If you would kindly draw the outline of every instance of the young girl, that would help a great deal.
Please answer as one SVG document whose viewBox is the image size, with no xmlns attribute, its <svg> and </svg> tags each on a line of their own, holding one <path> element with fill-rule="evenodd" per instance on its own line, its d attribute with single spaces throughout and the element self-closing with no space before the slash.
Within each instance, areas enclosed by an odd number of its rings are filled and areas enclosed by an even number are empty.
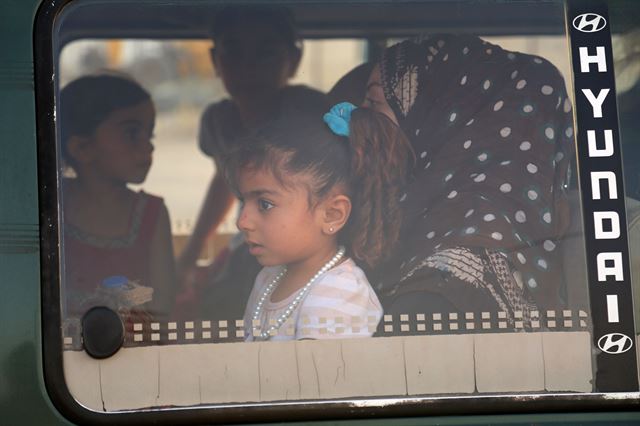
<svg viewBox="0 0 640 426">
<path fill-rule="evenodd" d="M 212 43 L 211 58 L 216 73 L 230 97 L 208 105 L 201 117 L 198 140 L 202 152 L 213 159 L 216 171 L 212 178 L 192 233 L 177 262 L 178 276 L 183 289 L 179 298 L 178 308 L 192 319 L 195 311 L 204 318 L 213 319 L 237 318 L 241 316 L 260 266 L 250 254 L 240 235 L 235 236 L 216 259 L 206 273 L 206 278 L 202 277 L 202 269 L 196 267 L 196 261 L 206 241 L 216 230 L 233 205 L 234 197 L 222 172 L 224 159 L 252 130 L 279 116 L 283 116 L 307 99 L 324 99 L 324 94 L 305 86 L 289 84 L 289 80 L 295 75 L 302 56 L 302 46 L 296 30 L 293 13 L 287 8 L 276 5 L 240 5 L 227 5 L 216 14 L 211 27 Z"/>
<path fill-rule="evenodd" d="M 160 320 L 166 318 L 174 301 L 174 272 L 172 246 L 168 212 L 161 198 L 128 189 L 127 184 L 139 184 L 144 181 L 152 163 L 152 140 L 155 121 L 155 111 L 150 96 L 139 84 L 125 77 L 114 75 L 85 76 L 71 82 L 61 91 L 60 102 L 62 152 L 65 163 L 73 170 L 75 178 L 65 178 L 62 195 L 64 224 L 64 290 L 67 302 L 67 317 L 81 317 L 91 306 L 99 293 L 115 286 L 127 290 L 127 300 L 119 300 L 120 306 L 144 302 L 137 310 Z"/>
<path fill-rule="evenodd" d="M 228 173 L 232 187 L 238 194 L 243 207 L 236 224 L 243 233 L 251 252 L 263 267 L 256 280 L 245 311 L 246 341 L 337 338 L 372 336 L 382 315 L 382 308 L 364 273 L 356 263 L 369 267 L 383 259 L 396 241 L 400 226 L 399 189 L 403 182 L 411 152 L 405 137 L 385 118 L 372 121 L 381 125 L 358 129 L 365 136 L 357 141 L 348 139 L 349 130 L 371 121 L 368 116 L 381 114 L 365 109 L 356 109 L 347 103 L 336 105 L 324 118 L 333 131 L 322 122 L 321 114 L 293 114 L 260 130 L 230 159 Z"/>
</svg>

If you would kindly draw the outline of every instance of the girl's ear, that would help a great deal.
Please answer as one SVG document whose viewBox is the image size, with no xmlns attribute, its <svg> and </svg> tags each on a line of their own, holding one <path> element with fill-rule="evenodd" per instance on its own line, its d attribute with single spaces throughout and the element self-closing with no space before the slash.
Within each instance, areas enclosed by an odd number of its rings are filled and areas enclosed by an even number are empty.
<svg viewBox="0 0 640 426">
<path fill-rule="evenodd" d="M 89 138 L 80 136 L 71 136 L 67 143 L 67 151 L 73 161 L 80 164 L 84 164 L 90 162 L 93 158 L 93 153 L 92 144 Z"/>
<path fill-rule="evenodd" d="M 330 196 L 323 204 L 322 231 L 324 235 L 334 235 L 345 226 L 351 212 L 352 206 L 350 198 L 343 194 Z"/>
</svg>

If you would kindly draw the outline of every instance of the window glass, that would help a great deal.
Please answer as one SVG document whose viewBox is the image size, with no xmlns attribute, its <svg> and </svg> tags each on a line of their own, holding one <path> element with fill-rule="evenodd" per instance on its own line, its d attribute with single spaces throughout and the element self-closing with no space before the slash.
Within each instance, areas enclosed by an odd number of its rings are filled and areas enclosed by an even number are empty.
<svg viewBox="0 0 640 426">
<path fill-rule="evenodd" d="M 74 1 L 60 14 L 54 39 L 59 179 L 60 297 L 65 382 L 72 396 L 89 410 L 113 412 L 173 407 L 259 405 L 282 402 L 454 397 L 527 394 L 582 394 L 638 391 L 635 355 L 630 274 L 635 269 L 635 177 L 632 167 L 625 167 L 625 198 L 615 196 L 622 174 L 619 138 L 627 161 L 632 154 L 634 95 L 637 81 L 634 27 L 611 39 L 597 25 L 608 13 L 569 7 L 566 27 L 564 2 L 437 2 L 389 4 L 288 3 L 281 5 L 111 3 Z M 607 65 L 596 45 L 622 65 L 617 79 L 622 133 L 609 125 L 616 122 L 612 71 L 598 68 L 601 80 L 590 79 L 590 70 Z"/>
</svg>

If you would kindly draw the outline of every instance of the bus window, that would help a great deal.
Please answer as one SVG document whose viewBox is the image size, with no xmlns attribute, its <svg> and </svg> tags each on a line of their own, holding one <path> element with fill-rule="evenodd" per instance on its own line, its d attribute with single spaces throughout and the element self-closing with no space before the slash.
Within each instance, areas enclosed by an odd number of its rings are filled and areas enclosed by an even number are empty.
<svg viewBox="0 0 640 426">
<path fill-rule="evenodd" d="M 49 283 L 56 318 L 46 325 L 45 345 L 57 352 L 61 368 L 49 380 L 65 389 L 67 410 L 89 421 L 100 421 L 102 414 L 170 422 L 276 414 L 314 417 L 326 406 L 340 418 L 352 407 L 431 403 L 444 410 L 451 401 L 467 411 L 485 399 L 494 405 L 560 401 L 597 403 L 597 394 L 638 392 L 631 276 L 636 269 L 637 201 L 632 163 L 636 75 L 633 28 L 614 29 L 607 8 L 576 2 L 429 2 L 354 4 L 293 2 L 275 5 L 212 2 L 189 5 L 124 2 L 113 4 L 90 0 L 69 2 L 51 23 L 51 69 L 39 68 L 53 83 L 40 89 L 57 117 L 49 128 L 57 143 L 45 146 L 56 163 L 50 176 L 57 189 L 57 209 L 49 213 L 59 230 Z M 616 93 L 612 63 L 623 68 Z"/>
</svg>

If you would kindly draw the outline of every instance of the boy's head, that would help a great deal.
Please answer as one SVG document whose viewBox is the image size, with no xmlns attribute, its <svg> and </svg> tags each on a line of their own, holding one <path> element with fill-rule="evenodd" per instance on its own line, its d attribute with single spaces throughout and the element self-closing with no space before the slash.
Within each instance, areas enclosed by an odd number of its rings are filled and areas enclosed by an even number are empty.
<svg viewBox="0 0 640 426">
<path fill-rule="evenodd" d="M 302 54 L 292 14 L 288 9 L 281 7 L 253 5 L 227 6 L 216 15 L 212 26 L 211 35 L 214 46 L 212 50 L 212 60 L 216 70 L 232 98 L 241 98 L 269 94 L 283 87 L 296 72 Z"/>
</svg>

